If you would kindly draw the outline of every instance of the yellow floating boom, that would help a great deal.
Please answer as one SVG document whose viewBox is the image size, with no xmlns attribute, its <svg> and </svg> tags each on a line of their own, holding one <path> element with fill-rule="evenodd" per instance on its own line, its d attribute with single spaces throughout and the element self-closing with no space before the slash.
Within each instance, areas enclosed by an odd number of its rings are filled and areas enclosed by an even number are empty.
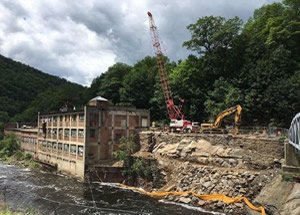
<svg viewBox="0 0 300 215">
<path fill-rule="evenodd" d="M 174 191 L 167 192 L 161 191 L 156 191 L 148 192 L 141 188 L 133 187 L 121 184 L 117 184 L 122 188 L 127 189 L 147 195 L 154 198 L 161 198 L 169 195 L 178 196 L 187 195 L 191 195 L 205 201 L 215 201 L 217 200 L 222 201 L 227 204 L 229 204 L 243 202 L 251 209 L 253 210 L 261 213 L 261 215 L 266 215 L 265 209 L 261 206 L 257 207 L 252 204 L 246 197 L 229 197 L 225 195 L 221 194 L 210 194 L 204 195 L 196 194 L 195 192 L 187 191 L 180 192 Z"/>
</svg>

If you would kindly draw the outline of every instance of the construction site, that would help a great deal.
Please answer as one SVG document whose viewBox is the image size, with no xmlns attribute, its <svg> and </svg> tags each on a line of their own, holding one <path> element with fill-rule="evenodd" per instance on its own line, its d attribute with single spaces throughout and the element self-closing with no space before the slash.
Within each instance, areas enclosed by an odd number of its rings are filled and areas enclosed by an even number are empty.
<svg viewBox="0 0 300 215">
<path fill-rule="evenodd" d="M 140 183 L 139 186 L 143 187 L 150 192 L 129 187 L 129 188 L 153 197 L 164 198 L 168 200 L 201 207 L 214 211 L 219 211 L 228 214 L 300 214 L 299 195 L 300 187 L 298 183 L 299 179 L 299 118 L 295 117 L 290 129 L 266 127 L 257 127 L 239 128 L 243 108 L 238 104 L 219 113 L 211 123 L 205 122 L 201 123 L 186 119 L 182 109 L 183 103 L 177 106 L 174 102 L 164 62 L 157 29 L 152 14 L 148 12 L 152 42 L 156 55 L 160 78 L 160 84 L 165 100 L 166 107 L 170 122 L 169 126 L 163 128 L 150 128 L 151 131 L 139 132 L 140 150 L 132 156 L 153 162 L 159 170 L 151 183 Z M 227 127 L 222 126 L 222 121 L 229 115 L 234 115 L 231 125 Z"/>
<path fill-rule="evenodd" d="M 84 109 L 64 112 L 38 114 L 37 128 L 9 128 L 5 129 L 6 134 L 14 133 L 20 140 L 22 150 L 33 155 L 36 161 L 56 168 L 56 170 L 70 176 L 78 178 L 82 181 L 113 182 L 121 189 L 126 189 L 166 201 L 180 203 L 224 214 L 269 214 L 296 215 L 300 213 L 300 115 L 296 113 L 289 128 L 254 126 L 241 126 L 243 119 L 244 110 L 241 104 L 236 104 L 225 109 L 215 116 L 213 121 L 198 122 L 187 118 L 184 112 L 184 98 L 179 98 L 180 104 L 176 104 L 171 88 L 157 27 L 152 14 L 148 13 L 152 45 L 155 51 L 161 92 L 163 93 L 169 124 L 158 125 L 152 122 L 149 110 L 115 106 L 110 103 L 107 99 L 100 96 L 94 98 L 87 103 Z M 134 137 L 135 143 L 138 147 L 130 153 L 130 159 L 142 161 L 149 166 L 153 167 L 150 178 L 138 177 L 133 183 L 129 183 L 123 172 L 127 167 L 125 161 L 116 160 L 114 155 L 120 148 L 120 142 L 126 138 Z"/>
<path fill-rule="evenodd" d="M 139 133 L 141 149 L 133 156 L 151 160 L 157 164 L 160 174 L 152 184 L 144 186 L 151 190 L 158 190 L 158 192 L 145 193 L 151 196 L 163 197 L 169 200 L 194 205 L 229 214 L 254 214 L 258 212 L 262 214 L 300 214 L 299 194 L 300 190 L 299 179 L 300 168 L 299 143 L 300 136 L 299 129 L 299 114 L 293 120 L 290 129 L 253 127 L 249 128 L 239 128 L 243 108 L 238 104 L 223 111 L 217 115 L 213 123 L 198 123 L 186 119 L 182 109 L 182 104 L 175 106 L 164 63 L 162 51 L 156 26 L 152 14 L 148 12 L 152 42 L 156 54 L 161 86 L 165 100 L 166 107 L 170 121 L 167 131 L 148 131 Z M 222 120 L 230 115 L 234 115 L 233 123 L 228 128 L 222 127 Z"/>
</svg>

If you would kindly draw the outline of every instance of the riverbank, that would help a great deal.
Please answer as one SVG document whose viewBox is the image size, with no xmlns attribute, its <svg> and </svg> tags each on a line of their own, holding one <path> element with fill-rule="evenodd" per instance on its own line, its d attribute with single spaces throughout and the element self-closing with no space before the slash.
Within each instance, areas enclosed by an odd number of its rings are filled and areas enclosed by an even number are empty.
<svg viewBox="0 0 300 215">
<path fill-rule="evenodd" d="M 140 134 L 141 150 L 134 156 L 146 159 L 155 159 L 159 165 L 160 172 L 164 177 L 164 182 L 159 187 L 151 188 L 142 184 L 140 186 L 148 190 L 169 191 L 179 192 L 186 191 L 191 191 L 200 194 L 222 194 L 232 197 L 244 196 L 257 206 L 263 204 L 255 199 L 265 187 L 273 181 L 280 173 L 281 164 L 283 161 L 283 145 L 282 138 L 272 138 L 234 137 L 223 135 L 182 135 L 158 132 L 145 132 Z M 221 201 L 206 201 L 196 198 L 191 195 L 187 195 L 176 197 L 170 195 L 165 198 L 170 201 L 183 203 L 204 208 L 208 210 L 223 212 L 227 214 L 248 214 L 247 207 L 244 203 L 225 204 Z"/>
<path fill-rule="evenodd" d="M 20 210 L 12 210 L 3 200 L 1 201 L 0 202 L 0 215 L 25 215 L 23 214 L 30 215 L 40 215 L 32 209 Z"/>
<path fill-rule="evenodd" d="M 20 150 L 20 145 L 15 135 L 7 135 L 4 139 L 0 141 L 0 161 L 7 164 L 13 165 L 17 165 L 23 167 L 27 167 L 33 169 L 39 168 L 40 166 L 41 165 L 32 159 L 32 155 L 24 152 Z"/>
<path fill-rule="evenodd" d="M 35 169 L 40 169 L 41 167 L 41 165 L 37 162 L 32 159 L 31 155 L 25 153 L 20 151 L 17 151 L 16 153 L 8 157 L 0 157 L 0 161 L 3 163 L 11 165 L 14 165 L 26 168 Z"/>
<path fill-rule="evenodd" d="M 57 175 L 47 171 L 33 171 L 28 168 L 21 168 L 17 166 L 2 164 L 0 161 L 0 199 L 4 199 L 2 194 L 6 191 L 6 201 L 11 211 L 25 211 L 28 207 L 32 208 L 40 214 L 62 214 L 66 215 L 99 214 L 124 215 L 127 214 L 147 214 L 158 215 L 165 214 L 180 215 L 184 214 L 195 215 L 208 215 L 212 213 L 202 211 L 179 204 L 169 204 L 147 196 L 117 187 L 113 184 L 96 182 L 92 183 L 83 183 L 73 178 L 62 175 Z"/>
</svg>

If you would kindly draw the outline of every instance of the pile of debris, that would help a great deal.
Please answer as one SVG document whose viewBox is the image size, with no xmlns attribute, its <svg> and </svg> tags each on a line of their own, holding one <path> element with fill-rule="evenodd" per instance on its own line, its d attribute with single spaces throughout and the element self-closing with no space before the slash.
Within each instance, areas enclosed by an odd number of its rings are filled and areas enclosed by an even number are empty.
<svg viewBox="0 0 300 215">
<path fill-rule="evenodd" d="M 282 159 L 282 145 L 278 142 L 265 140 L 260 142 L 254 139 L 250 139 L 234 138 L 226 136 L 211 136 L 181 135 L 157 132 L 155 133 L 143 133 L 140 135 L 141 145 L 141 151 L 145 151 L 152 154 L 152 157 L 157 160 L 162 173 L 165 177 L 166 184 L 158 190 L 163 191 L 191 191 L 200 194 L 223 194 L 231 197 L 244 196 L 252 201 L 269 182 L 278 174 Z M 172 196 L 165 197 L 167 200 L 199 206 L 210 210 L 224 212 L 230 214 L 246 214 L 246 205 L 239 203 L 228 205 L 218 201 L 214 202 L 204 201 L 192 196 L 187 195 L 178 197 Z"/>
<path fill-rule="evenodd" d="M 173 178 L 160 190 L 171 191 L 192 191 L 198 194 L 223 194 L 231 197 L 244 196 L 249 199 L 253 199 L 258 195 L 262 188 L 272 180 L 276 173 L 272 171 L 265 171 L 261 172 L 255 171 L 239 171 L 221 168 L 206 166 L 195 165 L 188 162 L 176 164 L 177 168 L 173 170 L 169 178 Z M 222 202 L 216 202 L 212 203 L 203 201 L 191 196 L 186 196 L 178 197 L 170 196 L 166 199 L 183 203 L 192 204 L 196 206 L 200 206 L 211 210 L 232 213 L 233 211 L 237 214 L 244 214 L 246 205 L 239 203 L 231 205 L 226 205 Z M 163 165 L 169 165 L 164 168 L 169 170 L 176 165 L 175 163 L 171 164 L 167 161 L 159 162 Z"/>
</svg>

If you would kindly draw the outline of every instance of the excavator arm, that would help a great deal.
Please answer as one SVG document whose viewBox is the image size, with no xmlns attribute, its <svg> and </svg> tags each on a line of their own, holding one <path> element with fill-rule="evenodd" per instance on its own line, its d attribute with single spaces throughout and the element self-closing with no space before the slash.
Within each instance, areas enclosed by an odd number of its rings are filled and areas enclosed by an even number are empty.
<svg viewBox="0 0 300 215">
<path fill-rule="evenodd" d="M 219 128 L 222 122 L 222 121 L 225 117 L 234 113 L 236 113 L 235 116 L 235 125 L 236 125 L 240 122 L 241 116 L 242 107 L 239 105 L 235 105 L 237 106 L 231 107 L 225 110 L 218 114 L 216 118 L 214 124 L 213 122 L 214 127 Z"/>
<path fill-rule="evenodd" d="M 201 130 L 211 129 L 215 129 L 220 127 L 222 122 L 225 117 L 234 113 L 235 113 L 235 127 L 239 124 L 241 119 L 241 115 L 242 107 L 239 105 L 235 105 L 237 106 L 231 107 L 225 110 L 218 114 L 214 122 L 212 123 L 202 123 L 201 126 Z"/>
</svg>

